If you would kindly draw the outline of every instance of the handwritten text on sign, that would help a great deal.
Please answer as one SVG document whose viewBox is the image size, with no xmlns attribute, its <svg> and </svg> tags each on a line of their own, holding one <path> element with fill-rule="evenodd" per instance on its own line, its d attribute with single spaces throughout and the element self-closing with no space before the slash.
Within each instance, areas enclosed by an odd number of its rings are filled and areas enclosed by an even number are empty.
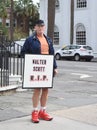
<svg viewBox="0 0 97 130">
<path fill-rule="evenodd" d="M 36 60 L 38 59 L 34 59 L 32 60 L 33 68 L 33 72 L 45 72 L 45 67 L 47 66 L 45 66 L 47 61 L 45 60 L 40 60 L 42 59 Z M 47 81 L 48 80 L 46 75 L 41 75 L 43 76 L 39 75 L 35 76 L 36 75 L 31 75 L 30 78 L 31 81 Z M 41 66 L 36 66 L 39 65 Z"/>
</svg>

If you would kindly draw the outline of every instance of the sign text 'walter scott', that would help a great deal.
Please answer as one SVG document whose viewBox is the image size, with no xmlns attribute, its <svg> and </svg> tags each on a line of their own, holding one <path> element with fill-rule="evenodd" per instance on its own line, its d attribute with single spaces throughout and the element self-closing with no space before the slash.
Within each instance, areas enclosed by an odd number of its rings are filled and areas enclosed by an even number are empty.
<svg viewBox="0 0 97 130">
<path fill-rule="evenodd" d="M 39 65 L 41 66 L 33 66 L 33 71 L 35 71 L 44 72 L 45 70 L 45 66 L 42 65 L 46 65 L 46 60 L 43 60 L 39 59 L 41 60 L 37 59 L 33 59 L 32 61 L 33 65 L 36 64 L 34 65 Z"/>
<path fill-rule="evenodd" d="M 37 59 L 33 59 L 32 62 L 33 64 L 37 64 L 46 65 L 46 60 L 39 59 L 41 60 Z"/>
<path fill-rule="evenodd" d="M 46 64 L 47 61 L 43 59 L 34 59 L 32 60 L 33 68 L 33 72 L 45 72 L 45 68 Z M 46 75 L 31 75 L 30 78 L 31 81 L 47 81 L 48 80 Z"/>
</svg>

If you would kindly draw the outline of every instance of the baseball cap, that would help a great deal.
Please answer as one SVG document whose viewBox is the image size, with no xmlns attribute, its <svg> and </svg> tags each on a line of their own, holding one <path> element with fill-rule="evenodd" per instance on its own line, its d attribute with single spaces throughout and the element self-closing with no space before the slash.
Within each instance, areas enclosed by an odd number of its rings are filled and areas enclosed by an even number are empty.
<svg viewBox="0 0 97 130">
<path fill-rule="evenodd" d="M 35 25 L 39 25 L 44 26 L 45 25 L 43 20 L 39 19 L 38 22 L 37 20 Z"/>
</svg>

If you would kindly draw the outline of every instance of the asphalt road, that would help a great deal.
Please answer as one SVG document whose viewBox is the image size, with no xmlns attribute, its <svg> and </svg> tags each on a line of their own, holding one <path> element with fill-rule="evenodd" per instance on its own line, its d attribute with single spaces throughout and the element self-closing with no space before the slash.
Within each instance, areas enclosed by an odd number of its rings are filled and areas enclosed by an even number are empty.
<svg viewBox="0 0 97 130">
<path fill-rule="evenodd" d="M 58 99 L 55 101 L 54 99 L 54 103 L 55 102 L 60 99 L 59 104 L 64 106 L 67 107 L 71 107 L 80 106 L 88 104 L 95 103 L 97 102 L 97 66 L 96 62 L 83 62 L 65 61 L 57 61 L 58 65 L 58 69 L 59 73 L 55 79 L 54 82 L 54 88 L 51 92 L 51 97 L 55 96 L 53 97 Z"/>
</svg>

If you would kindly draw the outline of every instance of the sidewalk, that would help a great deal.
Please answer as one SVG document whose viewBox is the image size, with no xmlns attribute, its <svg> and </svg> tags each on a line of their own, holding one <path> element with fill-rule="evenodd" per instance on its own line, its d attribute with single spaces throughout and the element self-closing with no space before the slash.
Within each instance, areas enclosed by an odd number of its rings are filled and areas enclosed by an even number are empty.
<svg viewBox="0 0 97 130">
<path fill-rule="evenodd" d="M 68 109 L 69 108 L 65 108 L 61 110 L 59 110 L 48 112 L 55 118 L 51 121 L 46 121 L 40 120 L 40 122 L 36 124 L 31 122 L 30 108 L 28 105 L 28 109 L 29 113 L 28 112 L 24 113 L 23 109 L 13 109 L 4 111 L 5 113 L 1 113 L 0 111 L 0 118 L 2 118 L 1 122 L 0 123 L 0 130 L 54 130 L 52 129 L 61 130 L 97 130 L 97 104 L 91 104 L 93 105 L 88 105 L 80 107 L 76 107 Z M 49 103 L 49 105 L 51 108 L 52 109 L 51 105 Z M 8 119 L 5 114 L 10 118 Z"/>
<path fill-rule="evenodd" d="M 30 119 L 30 116 L 25 116 L 27 117 L 18 118 L 6 121 L 0 123 L 0 130 L 54 130 L 52 129 L 59 130 L 97 130 L 97 126 L 94 126 L 80 122 L 68 119 L 62 117 L 54 116 L 54 119 L 53 120 L 49 122 L 50 121 L 45 121 L 41 120 L 40 123 L 36 124 L 32 123 Z"/>
<path fill-rule="evenodd" d="M 39 120 L 41 121 L 37 124 L 32 123 L 31 120 L 31 113 L 32 107 L 30 97 L 31 99 L 32 92 L 30 91 L 24 91 L 26 92 L 21 92 L 17 93 L 7 96 L 1 96 L 0 99 L 0 105 L 1 103 L 0 110 L 0 130 L 54 130 L 52 129 L 61 130 L 97 130 L 97 104 L 83 105 L 84 106 L 74 107 L 69 108 L 65 107 L 63 108 L 55 104 L 48 103 L 49 112 L 54 118 L 51 122 L 47 121 Z M 53 98 L 48 99 L 51 100 L 53 100 Z M 23 98 L 26 97 L 28 98 Z"/>
</svg>

